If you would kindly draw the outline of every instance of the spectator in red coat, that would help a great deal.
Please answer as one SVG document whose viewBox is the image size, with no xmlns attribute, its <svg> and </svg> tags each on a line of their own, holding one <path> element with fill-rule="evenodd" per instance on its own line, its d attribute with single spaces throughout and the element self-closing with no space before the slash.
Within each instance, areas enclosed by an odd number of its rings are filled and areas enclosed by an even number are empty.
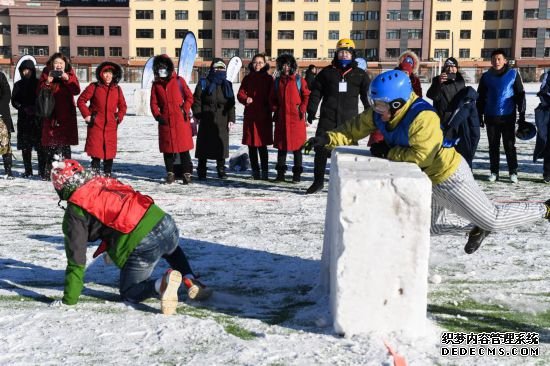
<svg viewBox="0 0 550 366">
<path fill-rule="evenodd" d="M 418 76 L 419 68 L 419 59 L 417 55 L 412 50 L 407 50 L 400 55 L 399 60 L 399 64 L 397 68 L 398 69 L 405 72 L 409 75 L 413 89 L 413 90 L 418 97 L 422 97 L 422 91 L 421 84 L 420 80 Z"/>
<path fill-rule="evenodd" d="M 76 105 L 74 100 L 74 96 L 80 94 L 80 87 L 79 82 L 66 56 L 61 53 L 55 53 L 49 59 L 41 74 L 38 86 L 38 90 L 47 88 L 52 90 L 55 101 L 55 107 L 50 118 L 44 118 L 42 122 L 42 133 L 41 142 L 46 155 L 46 167 L 43 179 L 49 179 L 51 169 L 51 165 L 55 155 L 67 159 L 71 159 L 71 145 L 78 145 L 78 134 L 76 112 Z"/>
<path fill-rule="evenodd" d="M 248 67 L 251 72 L 243 79 L 237 95 L 239 102 L 245 105 L 244 115 L 242 145 L 248 145 L 249 151 L 249 155 L 254 179 L 268 180 L 268 156 L 267 145 L 273 144 L 273 130 L 271 114 L 271 110 L 269 107 L 269 94 L 271 90 L 273 82 L 273 78 L 267 73 L 270 67 L 266 60 L 265 55 L 256 53 Z M 261 174 L 260 171 L 260 165 L 258 161 L 258 153 L 259 153 L 261 165 Z"/>
<path fill-rule="evenodd" d="M 122 121 L 126 113 L 127 107 L 124 96 L 120 87 L 118 84 L 122 77 L 122 68 L 118 64 L 110 62 L 103 62 L 96 69 L 96 76 L 97 82 L 89 84 L 79 97 L 77 101 L 77 105 L 87 125 L 87 136 L 85 148 L 86 153 L 92 158 L 91 167 L 97 173 L 99 173 L 101 160 L 103 160 L 103 171 L 106 176 L 110 176 L 112 172 L 113 159 L 115 158 L 117 150 L 117 134 L 118 126 Z M 90 103 L 87 107 L 88 100 Z"/>
<path fill-rule="evenodd" d="M 276 181 L 284 181 L 287 168 L 286 163 L 286 156 L 288 151 L 292 151 L 294 156 L 293 177 L 292 181 L 295 183 L 300 182 L 301 174 L 303 170 L 302 163 L 302 155 L 301 148 L 306 139 L 306 111 L 309 99 L 310 91 L 305 80 L 296 74 L 297 68 L 297 63 L 293 56 L 288 54 L 283 54 L 277 58 L 276 62 L 279 75 L 274 81 L 270 96 L 270 103 L 272 107 L 272 111 L 275 112 L 274 119 L 275 123 L 274 146 L 278 149 L 277 166 L 276 164 L 277 176 Z"/>
<path fill-rule="evenodd" d="M 194 99 L 193 95 L 184 79 L 176 74 L 172 60 L 166 55 L 158 55 L 153 59 L 153 69 L 155 77 L 151 92 L 150 105 L 153 116 L 158 123 L 159 147 L 164 156 L 164 160 L 167 172 L 166 183 L 170 184 L 175 181 L 174 164 L 177 157 L 181 159 L 183 170 L 183 184 L 190 184 L 193 167 L 190 152 L 194 147 L 190 117 L 190 109 Z"/>
</svg>

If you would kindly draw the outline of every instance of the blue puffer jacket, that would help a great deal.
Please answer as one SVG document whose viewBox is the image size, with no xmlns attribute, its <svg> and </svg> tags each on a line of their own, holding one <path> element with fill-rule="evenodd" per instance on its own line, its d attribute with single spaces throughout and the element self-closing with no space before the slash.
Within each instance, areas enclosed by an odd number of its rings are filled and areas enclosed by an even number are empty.
<svg viewBox="0 0 550 366">
<path fill-rule="evenodd" d="M 536 142 L 533 157 L 533 162 L 536 162 L 538 158 L 544 158 L 544 155 L 548 141 L 548 136 L 550 121 L 550 71 L 548 71 L 543 78 L 540 91 L 537 94 L 541 102 L 535 110 L 535 122 L 537 130 Z"/>
<path fill-rule="evenodd" d="M 454 111 L 452 115 L 442 126 L 445 140 L 458 140 L 455 148 L 464 158 L 468 163 L 471 168 L 472 163 L 478 144 L 480 137 L 480 124 L 478 114 L 476 107 L 476 101 L 478 98 L 478 93 L 471 87 L 465 87 L 458 92 L 452 100 L 450 105 Z"/>
</svg>

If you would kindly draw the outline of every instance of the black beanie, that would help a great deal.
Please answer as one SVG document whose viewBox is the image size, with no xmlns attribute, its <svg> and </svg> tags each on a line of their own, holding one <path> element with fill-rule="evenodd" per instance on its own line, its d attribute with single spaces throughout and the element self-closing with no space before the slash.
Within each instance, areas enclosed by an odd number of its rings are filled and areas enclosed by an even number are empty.
<svg viewBox="0 0 550 366">
<path fill-rule="evenodd" d="M 446 67 L 450 66 L 454 66 L 458 68 L 459 67 L 458 62 L 454 57 L 450 57 L 445 60 L 443 68 L 445 69 Z"/>
</svg>

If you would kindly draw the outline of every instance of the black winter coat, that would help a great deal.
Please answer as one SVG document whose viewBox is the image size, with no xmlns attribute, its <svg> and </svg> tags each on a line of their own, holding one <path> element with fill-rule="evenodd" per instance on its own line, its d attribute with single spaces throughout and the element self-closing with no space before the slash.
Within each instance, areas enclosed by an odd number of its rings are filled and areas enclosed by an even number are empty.
<svg viewBox="0 0 550 366">
<path fill-rule="evenodd" d="M 324 68 L 318 73 L 312 86 L 307 109 L 308 115 L 316 115 L 319 104 L 321 102 L 319 123 L 318 125 L 316 135 L 320 135 L 326 132 L 334 129 L 358 114 L 358 102 L 360 97 L 365 109 L 368 107 L 368 91 L 370 84 L 370 79 L 367 73 L 363 70 L 357 67 L 357 63 L 353 62 L 351 67 L 343 71 L 332 64 Z M 342 79 L 347 83 L 347 92 L 339 92 L 339 85 Z"/>
<path fill-rule="evenodd" d="M 476 104 L 478 96 L 477 92 L 471 87 L 465 87 L 456 94 L 449 104 L 448 109 L 453 110 L 452 115 L 449 119 L 441 124 L 444 132 L 444 139 L 460 139 L 455 148 L 464 158 L 468 163 L 471 169 L 473 159 L 477 148 L 480 137 L 480 124 Z"/>
<path fill-rule="evenodd" d="M 193 115 L 200 120 L 197 135 L 195 157 L 199 159 L 223 159 L 229 157 L 229 137 L 228 122 L 235 122 L 235 98 L 226 99 L 221 86 L 217 86 L 211 95 L 207 94 L 206 90 L 202 90 L 200 81 L 197 85 L 193 96 L 194 100 L 192 107 Z M 204 89 L 208 89 L 208 80 Z"/>
<path fill-rule="evenodd" d="M 4 73 L 0 71 L 0 114 L 9 131 L 11 132 L 15 132 L 13 124 L 11 117 L 10 107 L 11 93 L 10 87 L 7 79 Z"/>
<path fill-rule="evenodd" d="M 37 97 L 36 93 L 38 82 L 34 69 L 32 74 L 29 80 L 23 77 L 14 84 L 11 100 L 12 105 L 18 111 L 17 128 L 17 149 L 22 150 L 40 146 L 40 142 L 42 130 L 41 119 L 35 116 L 35 104 Z"/>
<path fill-rule="evenodd" d="M 446 122 L 450 118 L 454 111 L 451 102 L 456 95 L 463 89 L 466 87 L 465 82 L 461 74 L 457 72 L 455 80 L 451 81 L 449 80 L 443 83 L 440 83 L 439 76 L 433 77 L 431 85 L 427 92 L 426 96 L 433 100 L 433 105 L 442 123 Z"/>
</svg>

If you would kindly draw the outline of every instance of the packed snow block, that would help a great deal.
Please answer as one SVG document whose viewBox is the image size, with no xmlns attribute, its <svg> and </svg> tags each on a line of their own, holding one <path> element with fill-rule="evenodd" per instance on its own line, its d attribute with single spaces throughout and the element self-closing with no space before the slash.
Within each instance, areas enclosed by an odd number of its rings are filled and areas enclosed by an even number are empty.
<svg viewBox="0 0 550 366">
<path fill-rule="evenodd" d="M 425 333 L 427 324 L 427 285 L 430 235 L 431 195 L 432 184 L 428 178 L 415 164 L 392 162 L 370 156 L 370 152 L 360 147 L 336 148 L 332 155 L 321 272 L 321 288 L 328 292 L 331 313 L 335 331 L 347 337 L 356 334 L 397 332 L 414 336 Z"/>
<path fill-rule="evenodd" d="M 136 89 L 134 93 L 134 98 L 135 112 L 137 116 L 151 116 L 152 114 L 150 108 L 150 89 Z"/>
</svg>

